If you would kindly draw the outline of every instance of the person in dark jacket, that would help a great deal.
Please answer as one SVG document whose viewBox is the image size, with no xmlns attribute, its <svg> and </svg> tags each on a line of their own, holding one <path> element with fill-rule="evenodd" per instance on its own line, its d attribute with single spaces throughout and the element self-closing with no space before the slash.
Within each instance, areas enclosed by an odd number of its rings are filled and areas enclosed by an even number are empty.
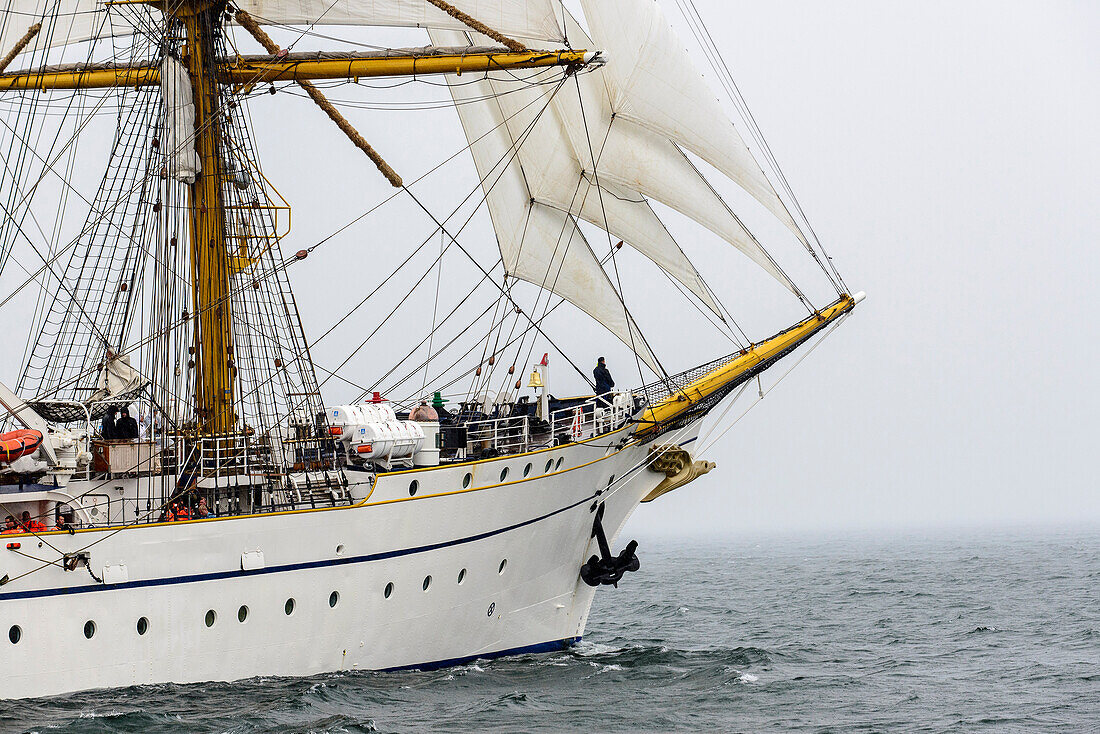
<svg viewBox="0 0 1100 734">
<path fill-rule="evenodd" d="M 135 439 L 139 438 L 139 429 L 136 420 L 130 416 L 127 408 L 123 407 L 121 411 L 121 416 L 115 424 L 115 438 L 127 440 Z"/>
<path fill-rule="evenodd" d="M 117 438 L 116 417 L 118 410 L 112 406 L 107 411 L 102 420 L 100 428 L 100 437 L 105 440 L 112 440 Z"/>
<path fill-rule="evenodd" d="M 615 384 L 613 379 L 605 364 L 605 358 L 601 356 L 598 359 L 596 367 L 593 371 L 593 375 L 595 380 L 595 390 L 597 396 L 603 396 L 611 391 Z M 606 398 L 600 397 L 600 404 L 606 407 L 610 406 L 610 401 Z"/>
</svg>

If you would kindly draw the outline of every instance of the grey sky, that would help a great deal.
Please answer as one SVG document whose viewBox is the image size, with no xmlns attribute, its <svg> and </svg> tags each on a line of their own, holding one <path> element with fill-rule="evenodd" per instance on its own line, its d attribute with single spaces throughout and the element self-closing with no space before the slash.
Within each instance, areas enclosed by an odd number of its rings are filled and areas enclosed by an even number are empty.
<svg viewBox="0 0 1100 734">
<path fill-rule="evenodd" d="M 853 290 L 866 290 L 869 298 L 853 316 L 704 456 L 720 465 L 714 473 L 638 511 L 627 532 L 740 532 L 772 529 L 1083 520 L 1100 521 L 1100 501 L 1090 461 L 1100 397 L 1092 372 L 1099 355 L 1090 305 L 1097 303 L 1099 154 L 1094 132 L 1100 112 L 1099 8 L 1093 3 L 696 2 L 820 237 Z M 370 166 L 306 101 L 281 94 L 253 105 L 253 115 L 266 175 L 294 206 L 294 231 L 284 250 L 308 246 L 390 193 Z M 318 250 L 292 273 L 307 330 L 316 336 L 350 307 L 434 228 L 412 203 L 402 199 Z M 626 255 L 621 269 L 628 303 L 668 370 L 676 372 L 732 350 L 651 266 Z M 662 216 L 707 280 L 754 337 L 763 337 L 799 317 L 797 304 L 729 247 L 661 209 Z M 408 180 L 465 145 L 453 111 L 401 112 L 354 109 L 346 114 Z M 349 366 L 346 376 L 368 386 L 430 328 L 435 277 Z M 586 371 L 605 353 L 621 386 L 638 383 L 626 350 L 574 312 L 560 309 L 547 328 Z M 318 363 L 332 368 L 383 318 L 431 256 L 414 262 L 408 276 L 313 351 Z M 443 214 L 477 184 L 466 158 L 414 189 Z M 439 89 L 414 84 L 397 90 L 332 90 L 333 98 L 378 102 L 442 99 Z M 476 271 L 452 252 L 445 262 L 441 304 L 458 300 Z M 459 239 L 490 264 L 496 256 L 486 216 L 479 216 Z M 749 212 L 746 219 L 777 236 L 776 255 L 801 262 L 781 231 Z M 558 359 L 553 374 L 561 394 L 582 388 L 579 379 Z M 18 354 L 0 357 L 1 379 L 14 384 Z M 356 391 L 330 382 L 329 402 L 350 399 Z M 674 2 L 662 3 L 674 23 L 680 21 Z M 738 193 L 718 184 L 736 206 Z"/>
</svg>

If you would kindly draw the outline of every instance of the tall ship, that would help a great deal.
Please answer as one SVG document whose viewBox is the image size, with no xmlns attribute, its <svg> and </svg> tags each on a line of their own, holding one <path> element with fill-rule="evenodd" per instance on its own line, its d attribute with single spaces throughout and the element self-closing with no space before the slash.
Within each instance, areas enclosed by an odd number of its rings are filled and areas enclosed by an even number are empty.
<svg viewBox="0 0 1100 734">
<path fill-rule="evenodd" d="M 47 696 L 94 688 L 442 666 L 480 658 L 567 648 L 583 637 L 596 590 L 628 581 L 645 563 L 620 533 L 634 510 L 712 470 L 700 430 L 714 441 L 745 404 L 763 396 L 763 372 L 789 369 L 851 314 L 863 294 L 851 293 L 818 240 L 693 5 L 681 6 L 726 99 L 720 102 L 654 0 L 146 0 L 6 0 L 0 28 L 0 308 L 5 372 L 0 390 L 0 655 L 5 671 L 0 698 Z M 389 191 L 310 239 L 290 231 L 291 206 L 264 172 L 253 115 L 295 96 L 293 114 L 344 147 L 343 168 L 325 174 L 338 187 L 380 176 Z M 355 124 L 345 88 L 397 89 L 406 83 L 437 89 L 461 149 L 443 149 L 429 125 L 417 137 L 439 165 L 409 172 Z M 400 255 L 389 274 L 354 258 L 325 263 L 326 249 L 397 204 L 410 214 L 407 238 L 362 243 Z M 636 317 L 623 282 L 642 273 L 645 292 L 693 306 L 694 320 L 648 325 Z M 586 328 L 617 338 L 617 381 L 592 355 L 569 354 L 570 332 Z M 709 360 L 697 365 L 656 347 L 645 331 L 697 329 Z M 331 293 L 295 273 L 321 260 L 319 267 L 361 272 L 361 291 Z M 336 306 L 330 329 L 307 334 L 296 299 L 306 290 Z M 713 289 L 679 243 L 703 235 L 731 249 L 702 269 L 722 282 Z M 317 344 L 339 326 L 345 360 L 331 370 L 316 363 Z M 472 271 L 454 302 L 440 288 L 445 261 Z M 724 305 L 732 292 L 766 325 L 761 334 Z M 366 348 L 389 367 L 366 376 L 347 367 Z M 410 272 L 415 285 L 385 302 L 383 284 Z M 473 173 L 466 191 L 446 172 L 455 165 Z M 404 340 L 373 338 L 384 325 L 397 325 Z M 749 209 L 770 235 L 749 231 Z M 106 120 L 116 128 L 107 135 L 88 132 Z M 430 328 L 406 313 L 431 314 Z M 92 172 L 94 189 L 74 183 Z M 407 48 L 385 40 L 420 38 Z"/>
</svg>

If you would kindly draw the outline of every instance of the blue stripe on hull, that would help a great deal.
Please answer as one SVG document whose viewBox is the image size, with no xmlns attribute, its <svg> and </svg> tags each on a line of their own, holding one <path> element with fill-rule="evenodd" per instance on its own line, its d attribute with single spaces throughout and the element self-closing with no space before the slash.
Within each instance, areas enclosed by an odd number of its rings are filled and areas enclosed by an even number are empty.
<svg viewBox="0 0 1100 734">
<path fill-rule="evenodd" d="M 569 638 L 475 655 L 417 664 L 385 668 L 380 672 L 392 672 L 410 670 L 416 670 L 427 671 L 467 664 L 479 660 L 484 660 L 517 655 L 551 652 L 567 650 L 581 640 L 580 636 Z"/>
<path fill-rule="evenodd" d="M 107 585 L 91 585 L 32 590 L 27 591 L 0 593 L 0 601 L 10 599 L 48 597 L 53 596 L 182 584 L 213 580 L 286 572 L 332 566 L 363 563 L 426 552 L 477 541 L 491 537 L 536 523 L 590 502 L 598 494 L 592 494 L 578 501 L 535 518 L 463 538 L 421 546 L 352 557 L 295 563 L 248 571 L 237 570 L 150 579 Z"/>
</svg>

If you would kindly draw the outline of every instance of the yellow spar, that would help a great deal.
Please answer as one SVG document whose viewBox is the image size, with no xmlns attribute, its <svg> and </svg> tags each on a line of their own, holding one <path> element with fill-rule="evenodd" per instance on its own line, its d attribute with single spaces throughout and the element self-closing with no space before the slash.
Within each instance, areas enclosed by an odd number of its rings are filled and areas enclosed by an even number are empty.
<svg viewBox="0 0 1100 734">
<path fill-rule="evenodd" d="M 751 347 L 744 352 L 668 396 L 665 400 L 649 407 L 641 419 L 637 435 L 644 435 L 673 420 L 759 365 L 779 356 L 807 339 L 854 308 L 856 299 L 844 293 L 837 301 L 784 331 Z"/>
<path fill-rule="evenodd" d="M 326 79 L 355 79 L 367 77 L 428 75 L 589 64 L 597 59 L 598 53 L 580 50 L 510 52 L 501 50 L 463 53 L 419 54 L 342 53 L 338 54 L 289 54 L 281 58 L 273 56 L 240 56 L 222 60 L 218 68 L 218 81 L 224 84 L 243 85 L 281 81 L 296 81 Z M 157 86 L 160 82 L 159 69 L 151 63 L 133 66 L 77 65 L 36 69 L 0 74 L 0 91 Z"/>
</svg>

